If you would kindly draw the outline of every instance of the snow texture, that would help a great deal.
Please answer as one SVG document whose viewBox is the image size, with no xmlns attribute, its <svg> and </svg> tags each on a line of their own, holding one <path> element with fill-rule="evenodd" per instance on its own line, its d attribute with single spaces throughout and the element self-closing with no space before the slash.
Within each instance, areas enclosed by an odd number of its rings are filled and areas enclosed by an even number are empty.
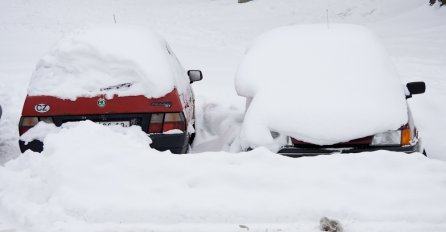
<svg viewBox="0 0 446 232">
<path fill-rule="evenodd" d="M 184 133 L 184 132 L 178 129 L 175 129 L 171 130 L 163 132 L 163 134 L 180 134 Z"/>
<path fill-rule="evenodd" d="M 272 30 L 259 37 L 249 48 L 237 72 L 236 83 L 237 92 L 248 99 L 247 110 L 242 130 L 242 144 L 246 147 L 255 147 L 276 143 L 270 133 L 272 131 L 307 142 L 320 145 L 328 145 L 364 137 L 390 130 L 396 130 L 408 122 L 408 116 L 403 85 L 388 55 L 376 36 L 369 30 L 361 26 L 340 24 L 322 25 L 324 24 L 310 25 L 288 26 Z"/>
<path fill-rule="evenodd" d="M 171 0 L 167 1 L 125 0 L 36 0 L 30 1 L 0 0 L 0 103 L 4 111 L 0 121 L 0 231 L 16 232 L 55 231 L 210 232 L 266 232 L 318 231 L 321 217 L 339 220 L 345 231 L 356 232 L 442 232 L 446 231 L 446 193 L 445 164 L 434 159 L 446 160 L 446 146 L 444 132 L 446 128 L 446 77 L 446 7 L 430 7 L 427 0 L 307 0 L 256 0 L 246 4 L 238 4 L 233 0 Z M 237 151 L 237 137 L 244 115 L 244 98 L 238 96 L 234 88 L 234 74 L 247 46 L 263 32 L 285 25 L 326 22 L 326 8 L 331 22 L 360 24 L 372 28 L 382 40 L 404 81 L 426 81 L 427 92 L 408 100 L 430 159 L 417 154 L 411 156 L 387 152 L 295 159 L 277 156 L 264 149 L 238 154 L 205 151 Z M 67 148 L 53 152 L 47 147 L 46 156 L 32 153 L 21 154 L 18 145 L 18 124 L 30 77 L 38 60 L 63 36 L 86 23 L 113 23 L 114 13 L 118 24 L 141 24 L 161 33 L 188 69 L 203 69 L 205 80 L 193 84 L 197 105 L 196 138 L 191 151 L 205 153 L 181 156 L 146 149 L 148 142 L 138 127 L 127 135 L 113 129 L 86 124 L 90 128 L 61 130 L 52 140 L 58 139 Z"/>
<path fill-rule="evenodd" d="M 49 134 L 55 133 L 59 131 L 61 128 L 52 123 L 47 123 L 42 121 L 38 123 L 38 124 L 31 128 L 25 133 L 21 136 L 20 135 L 20 140 L 24 141 L 26 145 L 27 144 L 32 141 L 35 140 L 43 141 L 44 138 Z M 66 126 L 65 124 L 62 126 Z"/>
<path fill-rule="evenodd" d="M 196 227 L 204 227 L 200 231 L 240 231 L 239 224 L 257 231 L 264 231 L 273 225 L 288 225 L 293 222 L 312 226 L 304 231 L 318 231 L 319 220 L 326 215 L 341 221 L 348 231 L 371 230 L 370 223 L 384 231 L 394 231 L 396 225 L 403 223 L 407 228 L 414 226 L 422 231 L 440 231 L 446 227 L 444 219 L 446 213 L 445 162 L 428 159 L 419 153 L 410 155 L 380 151 L 371 153 L 326 156 L 297 159 L 280 156 L 262 148 L 247 153 L 235 154 L 220 152 L 183 155 L 175 155 L 168 152 L 159 152 L 149 147 L 150 139 L 137 127 L 107 127 L 88 121 L 72 123 L 55 133 L 47 135 L 44 140 L 45 148 L 41 154 L 28 151 L 18 158 L 5 164 L 0 171 L 0 217 L 5 225 L 14 225 L 17 232 L 54 231 L 144 231 L 152 229 L 156 231 L 197 231 Z M 290 228 L 286 231 L 296 231 Z"/>
<path fill-rule="evenodd" d="M 343 232 L 343 228 L 339 221 L 330 219 L 326 217 L 322 217 L 320 221 L 320 227 L 321 231 L 336 232 Z"/>
<path fill-rule="evenodd" d="M 142 26 L 124 25 L 90 25 L 77 30 L 67 36 L 58 43 L 55 48 L 40 60 L 32 76 L 28 91 L 29 96 L 45 95 L 74 100 L 78 97 L 91 97 L 105 94 L 109 98 L 115 94 L 119 96 L 127 96 L 144 95 L 150 98 L 162 97 L 177 87 L 184 89 L 188 81 L 186 74 L 164 39 L 154 32 Z"/>
</svg>

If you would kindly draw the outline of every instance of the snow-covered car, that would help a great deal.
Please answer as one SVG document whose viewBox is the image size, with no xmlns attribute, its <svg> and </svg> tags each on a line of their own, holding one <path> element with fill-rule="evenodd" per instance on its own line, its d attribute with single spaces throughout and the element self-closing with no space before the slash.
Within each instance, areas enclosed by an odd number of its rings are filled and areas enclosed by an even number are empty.
<svg viewBox="0 0 446 232">
<path fill-rule="evenodd" d="M 240 135 L 240 142 L 243 150 L 264 146 L 276 152 L 291 156 L 296 156 L 371 151 L 380 149 L 405 152 L 422 152 L 421 142 L 406 100 L 414 94 L 425 93 L 425 82 L 414 82 L 403 85 L 388 55 L 375 34 L 366 28 L 354 25 L 334 24 L 330 25 L 299 25 L 277 28 L 260 36 L 248 49 L 236 75 L 236 89 L 239 95 L 246 98 L 246 112 Z"/>
<path fill-rule="evenodd" d="M 175 153 L 186 153 L 195 136 L 194 123 L 195 118 L 194 97 L 190 84 L 203 78 L 200 70 L 190 70 L 186 72 L 165 40 L 155 33 L 143 27 L 120 25 L 93 25 L 78 30 L 61 40 L 54 49 L 40 60 L 31 78 L 19 125 L 19 132 L 21 136 L 40 122 L 53 124 L 59 126 L 67 122 L 90 120 L 106 126 L 118 125 L 123 127 L 138 126 L 149 135 L 152 141 L 151 146 L 159 150 L 169 150 Z M 43 150 L 43 142 L 36 138 L 28 143 L 20 139 L 19 143 L 22 153 L 28 149 L 39 152 Z"/>
</svg>

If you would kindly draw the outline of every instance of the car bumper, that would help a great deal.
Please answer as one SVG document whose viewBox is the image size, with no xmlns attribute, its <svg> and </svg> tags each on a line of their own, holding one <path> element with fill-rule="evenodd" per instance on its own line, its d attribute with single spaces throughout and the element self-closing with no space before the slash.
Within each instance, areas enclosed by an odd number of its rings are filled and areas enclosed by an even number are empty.
<svg viewBox="0 0 446 232">
<path fill-rule="evenodd" d="M 172 153 L 177 154 L 183 154 L 188 152 L 189 146 L 189 141 L 190 139 L 187 133 L 183 133 L 179 134 L 151 134 L 149 135 L 152 141 L 151 147 L 157 150 L 162 151 L 170 150 Z"/>
<path fill-rule="evenodd" d="M 421 146 L 418 142 L 417 144 L 408 146 L 382 146 L 358 148 L 354 147 L 336 148 L 302 148 L 291 146 L 285 146 L 281 148 L 278 152 L 279 154 L 292 157 L 316 156 L 321 155 L 326 155 L 344 153 L 352 153 L 369 152 L 381 150 L 409 153 L 422 152 Z"/>
<path fill-rule="evenodd" d="M 169 150 L 175 154 L 183 154 L 188 152 L 189 144 L 189 137 L 185 132 L 180 134 L 150 134 L 149 137 L 151 138 L 152 142 L 150 146 L 155 149 L 160 151 L 164 151 Z M 38 140 L 34 140 L 26 144 L 23 140 L 19 140 L 20 149 L 23 154 L 26 150 L 30 150 L 36 152 L 42 152 L 44 148 L 43 142 Z"/>
</svg>

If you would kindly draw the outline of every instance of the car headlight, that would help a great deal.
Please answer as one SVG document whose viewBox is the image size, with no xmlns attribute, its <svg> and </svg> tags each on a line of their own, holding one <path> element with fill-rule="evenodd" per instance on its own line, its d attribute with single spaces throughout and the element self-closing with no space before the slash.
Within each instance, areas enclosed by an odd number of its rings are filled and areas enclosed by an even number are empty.
<svg viewBox="0 0 446 232">
<path fill-rule="evenodd" d="M 409 145 L 411 142 L 411 129 L 407 127 L 399 130 L 388 131 L 374 135 L 373 139 L 370 145 L 373 146 L 392 146 Z"/>
</svg>

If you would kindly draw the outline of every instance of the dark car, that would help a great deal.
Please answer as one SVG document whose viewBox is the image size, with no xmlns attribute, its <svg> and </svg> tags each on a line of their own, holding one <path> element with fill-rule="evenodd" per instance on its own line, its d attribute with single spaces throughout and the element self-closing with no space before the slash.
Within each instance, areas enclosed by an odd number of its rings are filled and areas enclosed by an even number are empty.
<svg viewBox="0 0 446 232">
<path fill-rule="evenodd" d="M 386 51 L 375 34 L 363 26 L 341 24 L 323 25 L 294 25 L 275 29 L 260 36 L 247 51 L 236 75 L 236 88 L 239 95 L 246 98 L 246 112 L 240 136 L 241 149 L 247 150 L 264 146 L 275 152 L 290 156 L 308 156 L 337 153 L 350 153 L 380 150 L 398 151 L 407 153 L 424 152 L 412 114 L 406 100 L 416 94 L 425 93 L 425 82 L 412 82 L 404 86 Z"/>
<path fill-rule="evenodd" d="M 308 156 L 324 154 L 339 153 L 355 153 L 369 151 L 384 150 L 410 153 L 417 152 L 421 152 L 426 156 L 426 152 L 421 143 L 418 132 L 414 122 L 412 114 L 408 107 L 408 123 L 402 126 L 396 130 L 392 130 L 385 132 L 356 139 L 346 142 L 338 143 L 330 145 L 318 145 L 305 142 L 290 137 L 288 144 L 280 148 L 278 153 L 290 156 Z M 410 98 L 415 94 L 421 94 L 425 92 L 425 82 L 412 82 L 407 84 L 407 86 L 409 93 L 405 98 Z"/>
</svg>

